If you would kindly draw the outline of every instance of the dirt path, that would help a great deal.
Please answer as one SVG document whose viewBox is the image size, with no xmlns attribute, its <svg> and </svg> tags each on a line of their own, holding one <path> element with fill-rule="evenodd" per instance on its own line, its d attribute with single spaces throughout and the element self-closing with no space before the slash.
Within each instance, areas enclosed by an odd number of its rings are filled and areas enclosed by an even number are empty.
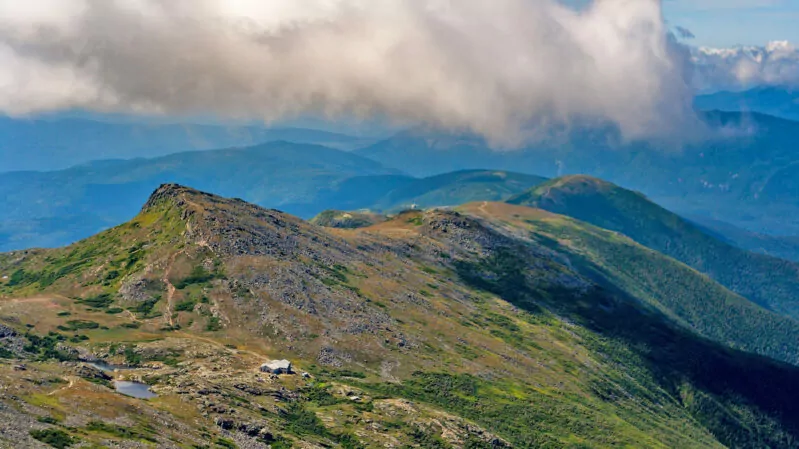
<svg viewBox="0 0 799 449">
<path fill-rule="evenodd" d="M 218 341 L 211 338 L 204 337 L 193 334 L 180 332 L 173 334 L 177 337 L 180 337 L 193 340 L 202 341 L 223 349 L 227 352 L 231 354 L 235 354 L 242 353 L 248 354 L 259 359 L 269 359 L 266 355 L 250 350 L 242 349 L 236 349 L 228 348 Z"/>
<path fill-rule="evenodd" d="M 47 295 L 40 295 L 24 298 L 12 298 L 0 299 L 0 311 L 12 310 L 17 306 L 21 304 L 41 304 L 45 307 L 57 307 L 59 306 L 54 302 L 63 300 L 70 301 L 70 299 L 64 296 L 55 294 L 49 294 Z"/>
<path fill-rule="evenodd" d="M 170 273 L 173 265 L 178 255 L 184 253 L 184 251 L 180 251 L 171 255 L 163 276 L 162 280 L 166 286 L 167 290 L 166 301 L 166 315 L 167 321 L 170 327 L 174 327 L 174 321 L 172 317 L 172 302 L 176 289 L 169 279 Z"/>
<path fill-rule="evenodd" d="M 68 376 L 63 379 L 68 380 L 68 385 L 65 386 L 51 392 L 47 394 L 47 396 L 51 396 L 58 393 L 71 388 L 74 386 L 75 382 L 75 378 L 71 376 Z"/>
<path fill-rule="evenodd" d="M 39 295 L 30 297 L 22 298 L 16 298 L 0 299 L 0 305 L 7 304 L 29 303 L 46 302 L 54 300 L 70 300 L 66 296 L 55 294 L 49 294 L 45 295 Z"/>
</svg>

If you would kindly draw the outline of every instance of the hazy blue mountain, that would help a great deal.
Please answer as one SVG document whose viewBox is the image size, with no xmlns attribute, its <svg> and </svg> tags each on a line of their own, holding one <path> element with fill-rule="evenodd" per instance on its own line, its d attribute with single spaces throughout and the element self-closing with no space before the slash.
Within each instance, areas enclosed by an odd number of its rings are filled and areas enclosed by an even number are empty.
<svg viewBox="0 0 799 449">
<path fill-rule="evenodd" d="M 759 87 L 741 92 L 724 91 L 696 97 L 694 104 L 699 110 L 714 110 L 748 112 L 756 112 L 793 120 L 799 120 L 799 90 L 788 87 L 765 86 L 767 87 Z"/>
<path fill-rule="evenodd" d="M 794 172 L 799 162 L 799 123 L 761 114 L 746 114 L 731 112 L 708 112 L 704 116 L 710 130 L 705 139 L 679 147 L 643 142 L 619 143 L 618 135 L 611 130 L 583 129 L 562 137 L 545 140 L 518 150 L 492 151 L 485 141 L 477 137 L 452 135 L 423 129 L 410 130 L 355 152 L 415 176 L 426 176 L 459 170 L 478 168 L 507 170 L 550 177 L 583 173 L 609 180 L 641 191 L 663 204 L 682 213 L 705 216 L 730 222 L 744 228 L 772 233 L 799 234 L 799 213 L 795 199 L 799 190 L 794 183 Z"/>
<path fill-rule="evenodd" d="M 269 141 L 289 141 L 299 143 L 319 144 L 340 149 L 350 150 L 367 144 L 370 140 L 334 133 L 309 129 L 294 128 L 272 129 L 256 126 L 233 126 L 186 124 L 140 123 L 112 123 L 74 118 L 66 118 L 54 120 L 36 120 L 14 119 L 0 116 L 0 172 L 27 170 L 49 170 L 62 169 L 94 160 L 141 157 L 155 157 L 178 152 L 253 145 Z"/>
<path fill-rule="evenodd" d="M 277 208 L 305 218 L 310 218 L 327 209 L 349 210 L 368 209 L 380 212 L 393 212 L 415 204 L 421 207 L 458 205 L 466 202 L 503 200 L 543 182 L 541 177 L 501 171 L 465 171 L 423 179 L 411 177 L 355 154 L 321 146 L 280 142 L 251 147 L 178 153 L 149 159 L 95 161 L 60 171 L 44 172 L 37 171 L 0 173 L 0 207 L 5 212 L 0 219 L 0 250 L 12 250 L 37 246 L 52 247 L 70 243 L 127 220 L 137 212 L 137 207 L 157 185 L 168 182 L 189 184 L 230 197 L 238 197 L 265 207 Z"/>
<path fill-rule="evenodd" d="M 455 171 L 477 169 L 507 169 L 506 157 L 490 149 L 485 140 L 476 136 L 451 134 L 423 128 L 415 128 L 402 131 L 391 137 L 375 144 L 355 151 L 358 154 L 380 162 L 386 166 L 399 167 L 405 172 L 415 176 L 432 176 Z"/>
<path fill-rule="evenodd" d="M 274 142 L 253 147 L 179 153 L 152 159 L 116 160 L 94 162 L 55 172 L 15 172 L 0 174 L 0 193 L 3 215 L 0 219 L 0 248 L 16 249 L 34 246 L 51 246 L 62 245 L 90 235 L 104 228 L 121 223 L 136 214 L 139 206 L 157 186 L 165 182 L 177 182 L 191 184 L 232 197 L 240 197 L 264 206 L 281 208 L 297 214 L 303 205 L 316 204 L 326 192 L 349 178 L 371 175 L 394 177 L 399 172 L 384 167 L 374 161 L 346 152 L 321 146 L 283 142 Z M 344 184 L 343 189 L 348 196 L 362 195 L 366 204 L 372 199 L 373 189 L 350 189 Z M 313 216 L 326 207 L 313 206 L 304 216 Z"/>
<path fill-rule="evenodd" d="M 746 250 L 794 261 L 799 262 L 799 236 L 777 236 L 758 233 L 749 231 L 719 220 L 715 220 L 703 217 L 690 217 L 695 223 L 707 233 L 717 238 Z"/>
</svg>

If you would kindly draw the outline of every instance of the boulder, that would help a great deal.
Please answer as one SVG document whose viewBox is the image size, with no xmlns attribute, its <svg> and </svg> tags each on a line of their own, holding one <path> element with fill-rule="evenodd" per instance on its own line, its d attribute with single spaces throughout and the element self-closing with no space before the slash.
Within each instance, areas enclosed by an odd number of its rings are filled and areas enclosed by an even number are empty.
<svg viewBox="0 0 799 449">
<path fill-rule="evenodd" d="M 2 324 L 0 324 L 0 338 L 8 338 L 16 336 L 17 334 L 15 330 L 9 327 Z"/>
<path fill-rule="evenodd" d="M 112 377 L 101 370 L 93 366 L 85 364 L 80 364 L 74 368 L 74 374 L 82 378 L 92 380 L 105 381 L 109 381 L 113 379 Z"/>
</svg>

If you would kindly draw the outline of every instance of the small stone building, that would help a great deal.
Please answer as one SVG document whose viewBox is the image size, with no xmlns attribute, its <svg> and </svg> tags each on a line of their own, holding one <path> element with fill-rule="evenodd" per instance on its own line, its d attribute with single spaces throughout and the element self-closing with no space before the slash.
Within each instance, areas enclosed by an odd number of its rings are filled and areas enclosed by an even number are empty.
<svg viewBox="0 0 799 449">
<path fill-rule="evenodd" d="M 274 374 L 292 374 L 292 366 L 290 361 L 286 360 L 273 360 L 265 363 L 260 366 L 260 371 L 262 372 Z"/>
</svg>

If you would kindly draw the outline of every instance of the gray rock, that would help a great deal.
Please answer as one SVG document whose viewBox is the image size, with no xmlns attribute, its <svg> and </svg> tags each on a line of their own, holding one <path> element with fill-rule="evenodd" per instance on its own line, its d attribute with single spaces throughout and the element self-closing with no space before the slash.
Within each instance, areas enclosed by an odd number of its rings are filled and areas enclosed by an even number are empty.
<svg viewBox="0 0 799 449">
<path fill-rule="evenodd" d="M 2 324 L 0 324 L 0 338 L 8 338 L 17 336 L 17 332 L 13 329 L 9 327 Z"/>
<path fill-rule="evenodd" d="M 111 376 L 99 369 L 89 365 L 85 364 L 79 364 L 73 369 L 74 375 L 87 379 L 99 380 L 104 381 L 109 381 L 113 379 Z"/>
</svg>

